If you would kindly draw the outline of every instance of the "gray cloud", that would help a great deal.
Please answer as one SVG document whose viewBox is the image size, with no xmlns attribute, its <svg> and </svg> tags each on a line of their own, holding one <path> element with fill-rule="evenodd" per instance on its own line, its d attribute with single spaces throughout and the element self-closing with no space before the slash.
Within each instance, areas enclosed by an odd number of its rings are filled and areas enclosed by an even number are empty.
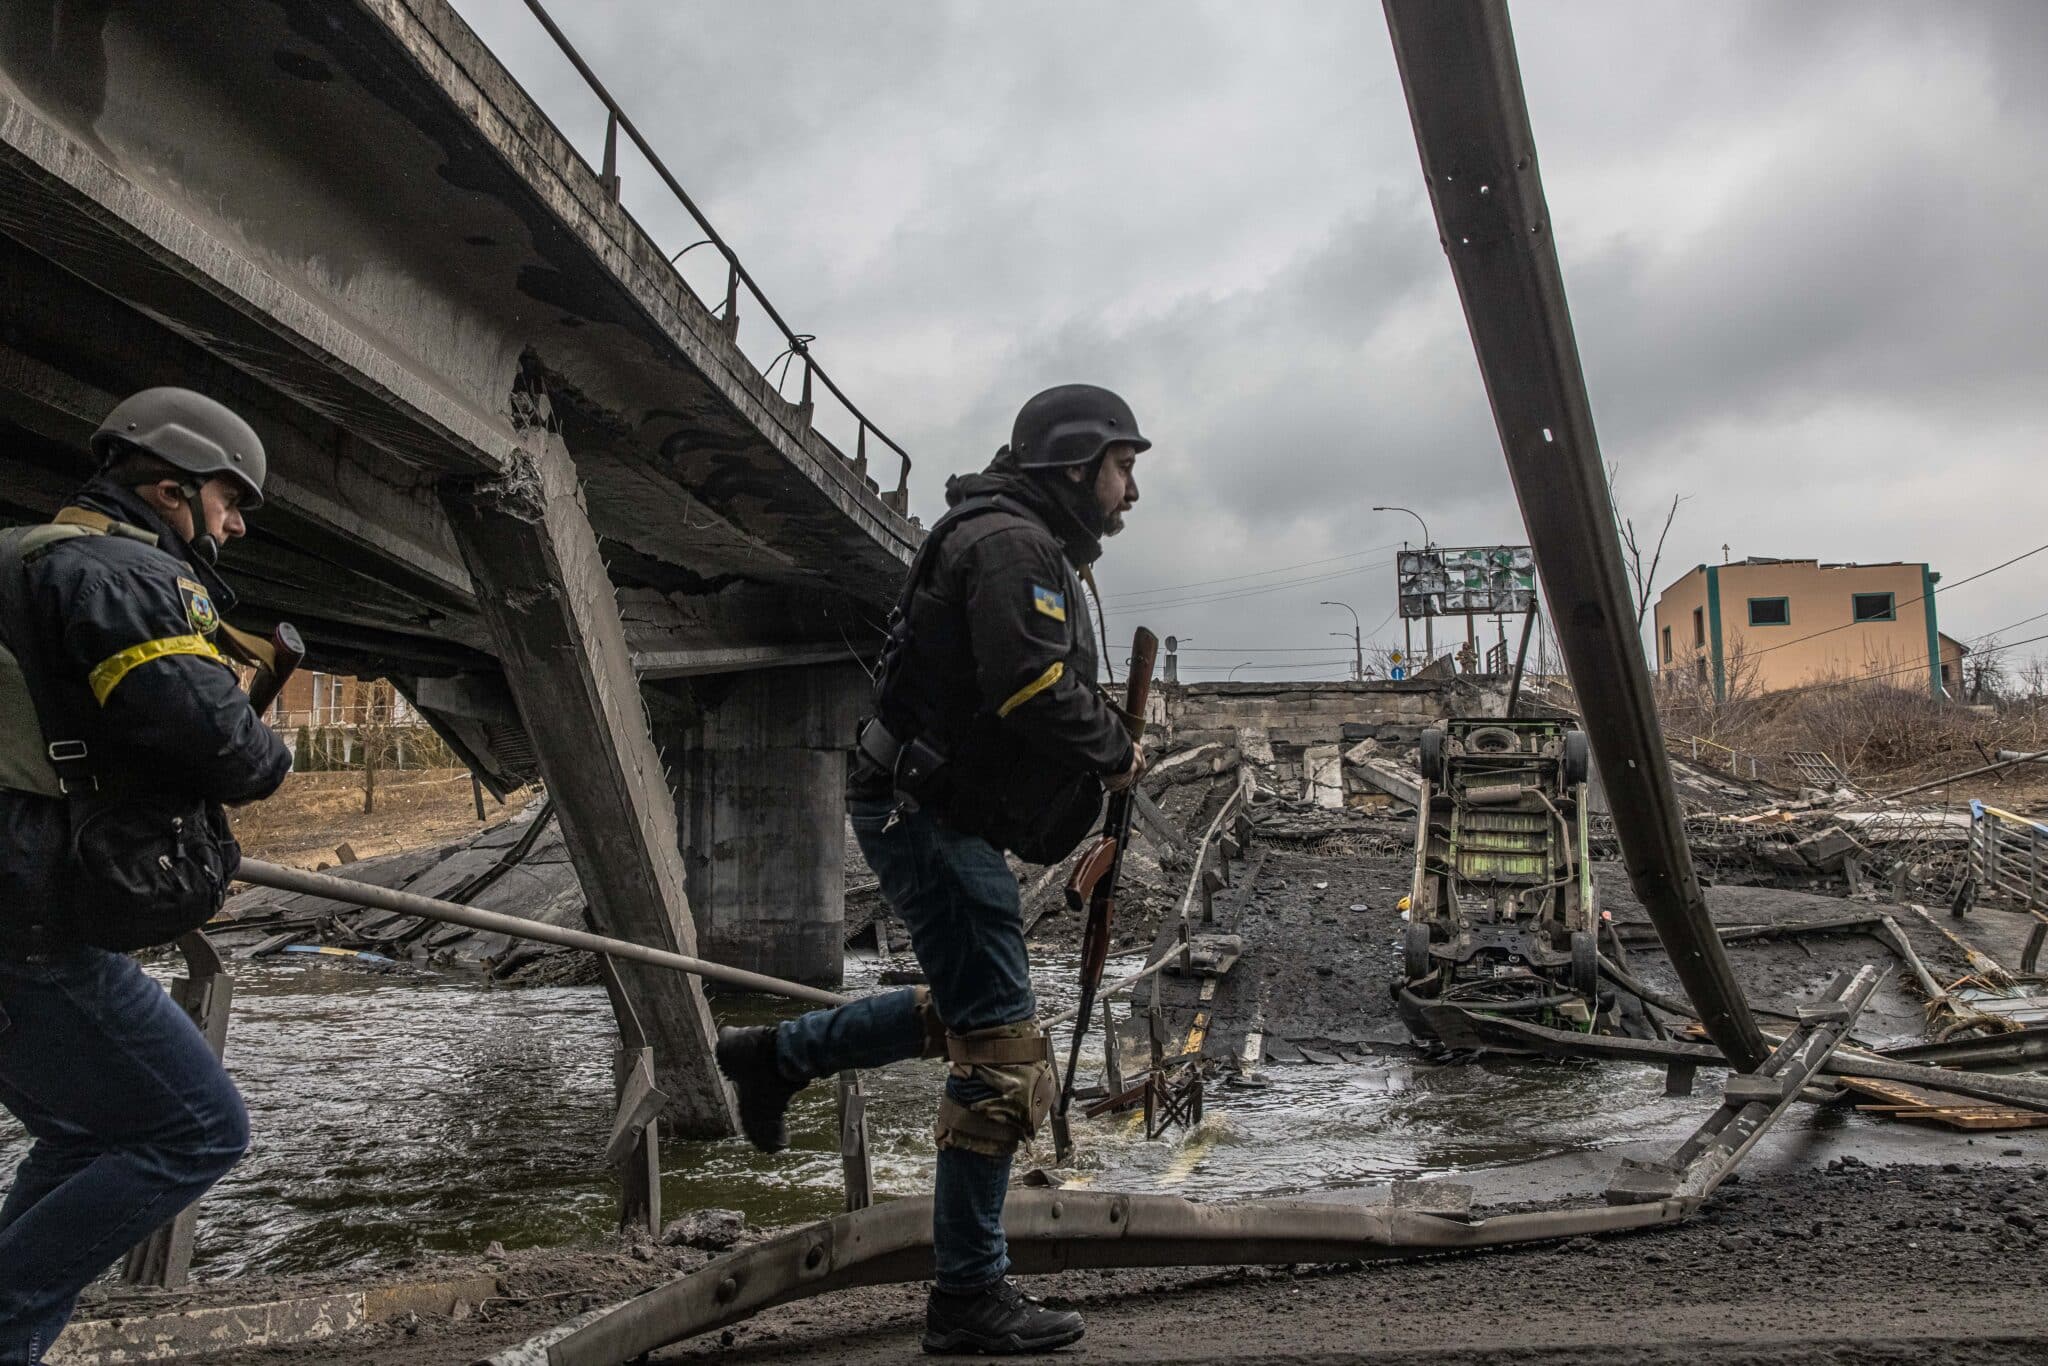
<svg viewBox="0 0 2048 1366">
<path fill-rule="evenodd" d="M 1415 533 L 1409 519 L 1369 512 L 1380 501 L 1415 505 L 1447 543 L 1519 539 L 1521 527 L 1424 191 L 1378 7 L 1318 3 L 928 4 L 609 0 L 558 14 L 591 60 L 841 383 L 918 458 L 914 504 L 933 516 L 945 473 L 979 465 L 1005 437 L 1015 405 L 1039 386 L 1083 377 L 1124 388 L 1160 444 L 1140 466 L 1144 501 L 1103 568 L 1119 634 L 1138 618 L 1218 647 L 1305 646 L 1305 660 L 1335 659 L 1333 596 L 1355 604 L 1369 627 L 1392 609 L 1391 572 L 1370 549 Z M 2048 165 L 2048 7 L 2033 3 L 1604 3 L 1517 5 L 1517 38 L 1585 366 L 1622 507 L 1641 516 L 1686 493 L 1664 574 L 1722 552 L 1931 561 L 1953 580 L 2039 542 L 2048 247 L 2042 240 Z M 456 0 L 460 10 L 593 159 L 602 134 L 596 106 L 516 0 Z M 1964 637 L 2048 607 L 2048 570 L 2030 563 L 1943 597 L 1944 626 Z M 627 202 L 662 240 L 680 248 L 695 235 L 629 160 Z"/>
</svg>

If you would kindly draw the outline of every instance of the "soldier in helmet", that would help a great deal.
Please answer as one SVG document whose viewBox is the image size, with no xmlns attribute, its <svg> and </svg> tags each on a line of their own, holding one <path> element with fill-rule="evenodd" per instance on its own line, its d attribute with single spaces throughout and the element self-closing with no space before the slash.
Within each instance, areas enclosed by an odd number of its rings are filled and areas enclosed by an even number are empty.
<svg viewBox="0 0 2048 1366">
<path fill-rule="evenodd" d="M 717 1060 L 735 1086 L 745 1135 L 765 1152 L 786 1146 L 785 1110 L 793 1094 L 816 1078 L 919 1056 L 948 1057 L 951 1069 L 938 1112 L 934 1223 L 935 1273 L 923 1343 L 928 1352 L 1048 1352 L 1082 1337 L 1080 1316 L 1044 1307 L 1011 1284 L 1001 1217 L 1014 1152 L 1045 1118 L 1055 1098 L 1045 1039 L 1036 1022 L 1017 885 L 1003 853 L 1044 864 L 1062 860 L 1101 817 L 1105 793 L 1136 782 L 1144 762 L 1097 682 L 1098 653 L 1081 582 L 1138 497 L 1133 463 L 1150 445 L 1120 397 L 1093 385 L 1066 385 L 1037 394 L 1019 411 L 1010 442 L 983 473 L 948 481 L 949 511 L 935 523 L 910 567 L 878 673 L 874 718 L 863 724 L 848 789 L 856 837 L 890 904 L 907 925 L 929 987 L 877 995 L 771 1027 L 721 1030 Z"/>
<path fill-rule="evenodd" d="M 240 861 L 221 806 L 269 796 L 290 771 L 289 751 L 257 716 L 215 643 L 233 597 L 213 567 L 220 546 L 245 532 L 244 515 L 262 502 L 266 455 L 253 429 L 220 403 L 179 388 L 138 392 L 113 410 L 91 440 L 99 471 L 48 526 L 0 532 L 0 866 L 0 1099 L 35 1139 L 0 1207 L 0 1366 L 40 1362 L 67 1321 L 79 1290 L 223 1175 L 245 1151 L 249 1131 L 241 1098 L 195 1025 L 124 951 L 169 942 L 213 916 Z"/>
</svg>

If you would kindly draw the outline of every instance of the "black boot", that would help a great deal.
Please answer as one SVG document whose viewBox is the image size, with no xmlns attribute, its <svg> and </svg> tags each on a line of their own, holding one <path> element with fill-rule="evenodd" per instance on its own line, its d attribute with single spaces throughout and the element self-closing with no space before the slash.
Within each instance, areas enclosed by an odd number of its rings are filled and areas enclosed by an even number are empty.
<svg viewBox="0 0 2048 1366">
<path fill-rule="evenodd" d="M 1005 1278 L 978 1292 L 953 1293 L 934 1287 L 929 1296 L 923 1349 L 932 1354 L 969 1353 L 1000 1354 L 1045 1353 L 1071 1344 L 1083 1337 L 1084 1325 L 1078 1313 L 1049 1309 Z"/>
<path fill-rule="evenodd" d="M 784 1150 L 790 1141 L 785 1116 L 790 1099 L 807 1083 L 789 1081 L 781 1070 L 776 1058 L 776 1032 L 773 1026 L 721 1027 L 714 1050 L 718 1067 L 735 1088 L 742 1131 L 757 1150 L 770 1153 Z"/>
</svg>

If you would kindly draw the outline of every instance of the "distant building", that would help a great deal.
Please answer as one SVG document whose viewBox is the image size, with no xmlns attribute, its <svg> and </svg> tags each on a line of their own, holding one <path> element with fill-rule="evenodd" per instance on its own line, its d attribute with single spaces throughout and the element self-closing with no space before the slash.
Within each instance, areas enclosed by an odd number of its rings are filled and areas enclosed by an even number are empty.
<svg viewBox="0 0 2048 1366">
<path fill-rule="evenodd" d="M 1824 564 L 1817 561 L 1752 558 L 1730 564 L 1697 566 L 1666 589 L 1656 602 L 1654 646 L 1660 680 L 1669 685 L 1708 688 L 1720 699 L 1731 691 L 1778 691 L 1830 678 L 1865 678 L 1908 689 L 1925 687 L 1934 698 L 1960 698 L 1963 645 L 1938 631 L 1935 588 L 1940 576 L 1921 563 Z"/>
</svg>

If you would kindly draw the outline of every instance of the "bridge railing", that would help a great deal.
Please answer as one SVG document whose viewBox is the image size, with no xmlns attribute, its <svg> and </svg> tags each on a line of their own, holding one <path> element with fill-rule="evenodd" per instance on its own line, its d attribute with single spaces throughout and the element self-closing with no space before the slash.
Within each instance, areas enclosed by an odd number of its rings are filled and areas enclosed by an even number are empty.
<svg viewBox="0 0 2048 1366">
<path fill-rule="evenodd" d="M 802 394 L 798 407 L 808 425 L 812 413 L 814 382 L 833 395 L 857 425 L 856 452 L 850 462 L 856 475 L 868 481 L 868 441 L 871 436 L 899 457 L 899 476 L 895 490 L 882 493 L 885 502 L 896 512 L 907 515 L 909 471 L 913 462 L 905 450 L 865 416 L 808 351 L 815 336 L 797 332 L 788 324 L 744 266 L 735 250 L 723 239 L 539 0 L 524 2 L 608 112 L 600 182 L 614 203 L 619 200 L 621 185 L 617 167 L 617 137 L 622 129 L 705 236 L 669 257 L 685 287 L 691 288 L 678 267 L 681 257 L 700 246 L 710 246 L 724 258 L 727 266 L 725 297 L 713 311 L 731 338 L 737 339 L 740 293 L 742 286 L 781 335 L 786 347 L 761 370 L 780 393 L 792 364 L 802 361 Z M 772 375 L 778 363 L 783 367 L 781 380 Z"/>
</svg>

